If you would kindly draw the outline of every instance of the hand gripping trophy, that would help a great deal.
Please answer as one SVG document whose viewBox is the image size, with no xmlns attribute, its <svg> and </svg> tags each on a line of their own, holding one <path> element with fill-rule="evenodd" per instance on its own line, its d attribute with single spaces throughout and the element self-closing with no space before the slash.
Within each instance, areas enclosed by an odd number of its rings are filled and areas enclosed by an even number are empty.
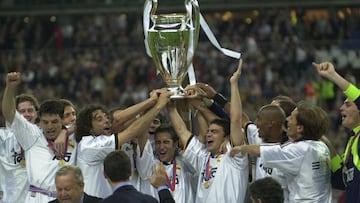
<svg viewBox="0 0 360 203">
<path fill-rule="evenodd" d="M 144 8 L 144 18 L 143 16 L 144 26 L 145 43 L 148 53 L 152 58 L 158 72 L 167 86 L 168 90 L 174 93 L 171 97 L 173 99 L 184 98 L 184 94 L 182 86 L 183 81 L 187 74 L 192 61 L 197 44 L 199 33 L 200 24 L 199 21 L 199 8 L 197 0 L 185 0 L 186 14 L 180 14 L 176 13 L 172 14 L 161 14 L 157 15 L 156 12 L 158 3 L 157 0 L 146 0 Z"/>
</svg>

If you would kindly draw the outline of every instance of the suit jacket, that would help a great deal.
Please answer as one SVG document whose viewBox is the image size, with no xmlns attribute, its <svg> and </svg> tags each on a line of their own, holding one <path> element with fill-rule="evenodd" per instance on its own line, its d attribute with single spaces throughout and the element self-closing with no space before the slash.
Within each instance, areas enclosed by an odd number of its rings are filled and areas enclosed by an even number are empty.
<svg viewBox="0 0 360 203">
<path fill-rule="evenodd" d="M 168 189 L 164 189 L 158 192 L 160 201 L 160 203 L 175 203 L 175 201 L 172 196 L 172 195 Z"/>
<path fill-rule="evenodd" d="M 111 195 L 103 200 L 101 203 L 148 203 L 157 203 L 158 201 L 153 197 L 149 195 L 145 194 L 142 193 L 138 191 L 131 185 L 126 185 L 119 188 Z"/>
<path fill-rule="evenodd" d="M 102 199 L 97 197 L 91 196 L 85 193 L 84 194 L 84 198 L 82 203 L 99 203 Z M 51 203 L 59 203 L 58 199 L 55 199 L 55 200 L 48 202 Z"/>
</svg>

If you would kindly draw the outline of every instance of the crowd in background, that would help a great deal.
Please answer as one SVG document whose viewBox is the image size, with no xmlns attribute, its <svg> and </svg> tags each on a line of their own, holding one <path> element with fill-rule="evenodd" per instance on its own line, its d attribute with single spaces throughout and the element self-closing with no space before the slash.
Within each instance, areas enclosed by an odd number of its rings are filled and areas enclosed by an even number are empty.
<svg viewBox="0 0 360 203">
<path fill-rule="evenodd" d="M 103 104 L 110 108 L 121 106 L 126 107 L 147 98 L 149 91 L 164 85 L 157 75 L 152 59 L 145 54 L 144 41 L 141 15 L 110 14 L 95 14 L 93 15 L 55 16 L 50 17 L 40 16 L 22 16 L 0 17 L 0 74 L 2 85 L 6 73 L 12 71 L 22 72 L 22 85 L 19 92 L 31 92 L 41 101 L 46 98 L 56 97 L 69 99 L 78 107 L 95 102 Z M 240 88 L 245 112 L 254 120 L 257 109 L 277 95 L 287 95 L 297 101 L 304 99 L 313 101 L 328 111 L 333 122 L 330 137 L 337 135 L 339 146 L 344 147 L 345 134 L 340 126 L 338 107 L 343 100 L 341 92 L 327 81 L 315 76 L 311 63 L 317 60 L 317 50 L 330 50 L 335 47 L 344 51 L 360 48 L 360 19 L 356 9 L 342 12 L 327 11 L 328 15 L 305 17 L 306 10 L 282 10 L 260 11 L 250 19 L 234 13 L 226 18 L 227 13 L 216 13 L 206 14 L 206 19 L 210 27 L 223 47 L 242 52 L 246 62 Z M 227 81 L 237 66 L 238 60 L 225 56 L 211 44 L 202 31 L 194 59 L 197 81 L 211 84 L 215 89 L 228 97 L 230 89 Z M 343 66 L 340 72 L 356 85 L 355 79 L 359 72 L 350 62 Z M 337 66 L 337 58 L 328 58 L 334 62 Z"/>
</svg>

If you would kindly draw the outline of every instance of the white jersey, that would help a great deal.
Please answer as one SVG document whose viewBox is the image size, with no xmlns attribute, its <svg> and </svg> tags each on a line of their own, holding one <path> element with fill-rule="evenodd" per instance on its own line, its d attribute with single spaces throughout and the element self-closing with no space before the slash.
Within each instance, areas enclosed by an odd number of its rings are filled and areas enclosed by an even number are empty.
<svg viewBox="0 0 360 203">
<path fill-rule="evenodd" d="M 289 191 L 289 202 L 314 203 L 331 203 L 332 201 L 331 181 L 330 162 L 330 154 L 328 148 L 323 142 L 319 141 L 305 140 L 307 141 L 300 141 L 283 145 L 260 146 L 260 154 L 264 166 L 269 167 L 276 168 L 285 175 Z"/>
<path fill-rule="evenodd" d="M 129 180 L 135 188 L 136 188 L 139 192 L 141 187 L 141 183 L 136 167 L 137 169 L 136 162 L 136 157 L 140 152 L 140 150 L 138 146 L 134 144 L 128 143 L 126 143 L 121 146 L 121 150 L 125 152 L 129 157 L 131 162 L 132 175 L 131 175 Z"/>
<path fill-rule="evenodd" d="M 36 125 L 29 122 L 20 114 L 16 111 L 14 119 L 10 126 L 9 126 L 15 135 L 17 140 L 24 150 L 25 154 L 26 168 L 30 185 L 52 192 L 56 192 L 55 181 L 55 174 L 60 168 L 60 160 L 57 159 L 49 145 L 49 144 L 41 129 Z M 76 157 L 76 143 L 74 138 L 74 134 L 70 135 L 67 149 L 64 159 L 66 165 L 75 165 Z M 55 199 L 55 198 L 48 195 L 28 191 L 26 197 L 25 203 L 41 203 L 48 202 Z"/>
<path fill-rule="evenodd" d="M 20 162 L 23 160 L 24 153 L 11 130 L 6 128 L 0 128 L 0 154 L 1 182 L 0 188 L 3 193 L 2 201 L 6 203 L 21 203 L 25 202 L 25 197 L 29 188 L 29 183 L 25 166 L 21 166 Z"/>
<path fill-rule="evenodd" d="M 113 134 L 109 136 L 105 135 L 95 136 L 84 136 L 78 144 L 77 164 L 81 169 L 83 173 L 84 179 L 84 192 L 90 195 L 98 197 L 103 198 L 107 197 L 112 194 L 112 190 L 111 186 L 108 182 L 103 175 L 103 162 L 105 158 L 108 154 L 116 149 L 117 145 L 117 135 Z"/>
<path fill-rule="evenodd" d="M 251 163 L 252 169 L 252 173 L 253 181 L 269 176 L 270 176 L 279 182 L 283 190 L 284 198 L 284 203 L 290 202 L 289 201 L 289 192 L 287 187 L 287 183 L 284 175 L 282 172 L 275 168 L 267 167 L 264 166 L 261 160 L 261 157 L 251 157 L 252 165 Z M 249 123 L 247 127 L 247 131 L 246 133 L 249 145 L 275 145 L 272 143 L 263 143 L 261 138 L 259 136 L 258 129 L 256 125 L 252 123 Z M 276 143 L 274 144 L 278 144 L 280 143 Z"/>
<path fill-rule="evenodd" d="M 212 157 L 205 147 L 196 137 L 192 137 L 188 145 L 183 154 L 184 161 L 189 162 L 199 174 L 196 198 L 196 203 L 220 203 L 218 202 L 240 203 L 244 201 L 246 191 L 248 182 L 248 159 L 246 155 L 242 157 L 238 154 L 231 158 L 228 153 L 220 155 L 216 157 Z"/>
<path fill-rule="evenodd" d="M 190 171 L 190 169 L 183 161 L 181 156 L 176 156 L 174 161 L 170 164 L 164 164 L 170 181 L 168 185 L 176 203 L 183 203 L 194 202 L 195 198 L 195 195 L 192 183 L 193 175 L 195 172 L 194 170 Z M 138 167 L 139 174 L 143 179 L 152 174 L 152 169 L 153 165 L 158 163 L 160 160 L 155 159 L 150 141 L 148 140 L 145 146 L 141 159 L 139 158 L 137 163 Z M 172 191 L 171 186 L 174 186 L 173 190 Z"/>
</svg>

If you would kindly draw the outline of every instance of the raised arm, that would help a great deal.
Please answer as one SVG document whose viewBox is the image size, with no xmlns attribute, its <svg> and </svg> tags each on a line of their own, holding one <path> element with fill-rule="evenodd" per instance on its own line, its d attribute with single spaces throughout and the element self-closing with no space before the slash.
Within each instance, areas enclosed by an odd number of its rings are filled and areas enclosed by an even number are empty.
<svg viewBox="0 0 360 203">
<path fill-rule="evenodd" d="M 314 66 L 320 75 L 328 79 L 336 84 L 340 88 L 344 91 L 349 87 L 350 83 L 344 78 L 336 72 L 334 67 L 332 63 L 326 61 L 319 64 L 315 63 L 313 63 Z"/>
<path fill-rule="evenodd" d="M 2 103 L 2 109 L 3 115 L 6 121 L 10 123 L 12 123 L 14 119 L 16 110 L 15 98 L 17 85 L 18 86 L 20 84 L 21 80 L 21 74 L 18 72 L 11 72 L 6 75 L 6 86 L 4 92 Z"/>
<path fill-rule="evenodd" d="M 188 142 L 192 135 L 192 134 L 187 128 L 185 123 L 181 117 L 177 110 L 175 101 L 170 101 L 167 106 L 167 110 L 171 121 L 174 128 L 176 132 L 179 137 L 181 143 L 185 149 Z"/>
<path fill-rule="evenodd" d="M 154 91 L 150 93 L 150 97 L 147 99 L 141 102 L 131 106 L 125 109 L 119 110 L 115 110 L 112 115 L 113 117 L 112 126 L 113 130 L 118 131 L 122 125 L 123 125 L 129 121 L 133 120 L 137 115 L 142 113 L 150 108 L 156 104 L 158 97 L 157 97 L 155 92 Z"/>
<path fill-rule="evenodd" d="M 127 142 L 139 135 L 141 135 L 145 133 L 148 129 L 150 125 L 150 124 L 160 112 L 166 105 L 171 95 L 172 94 L 165 89 L 162 89 L 157 91 L 158 94 L 160 94 L 155 105 L 146 112 L 132 123 L 131 122 L 130 126 L 123 131 L 119 133 L 118 134 L 119 143 L 118 144 L 119 148 L 120 148 L 122 144 Z"/>
<path fill-rule="evenodd" d="M 242 106 L 238 85 L 238 81 L 241 74 L 243 61 L 240 58 L 239 64 L 236 71 L 235 71 L 230 79 L 231 91 L 230 112 L 230 139 L 233 146 L 238 146 L 243 144 L 244 142 L 244 138 L 242 130 Z"/>
</svg>

